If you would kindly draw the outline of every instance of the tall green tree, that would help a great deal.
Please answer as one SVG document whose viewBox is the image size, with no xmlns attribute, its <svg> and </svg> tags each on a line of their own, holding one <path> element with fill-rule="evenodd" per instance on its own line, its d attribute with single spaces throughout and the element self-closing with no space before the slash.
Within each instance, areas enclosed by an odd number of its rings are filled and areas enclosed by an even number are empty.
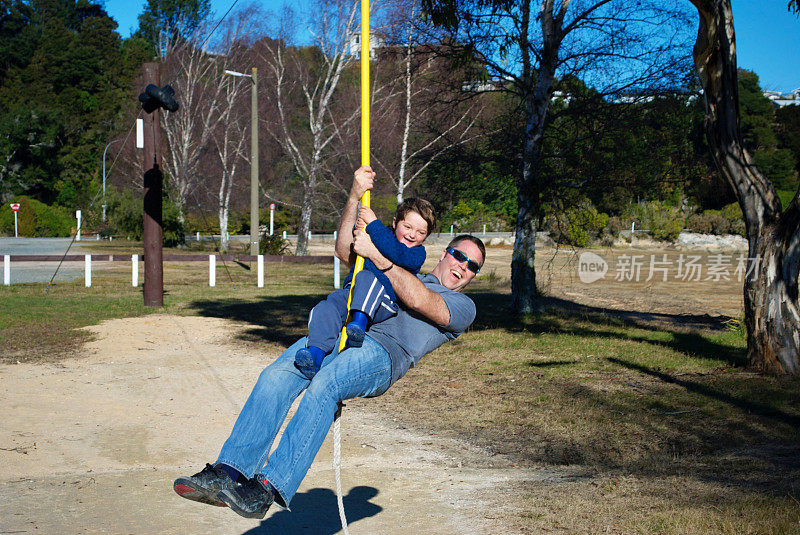
<svg viewBox="0 0 800 535">
<path fill-rule="evenodd" d="M 138 16 L 139 28 L 135 35 L 149 42 L 155 47 L 158 54 L 163 59 L 180 39 L 188 40 L 210 14 L 210 0 L 148 0 L 143 12 Z"/>
<path fill-rule="evenodd" d="M 791 152 L 794 158 L 796 172 L 800 174 L 800 106 L 795 105 L 793 106 L 785 106 L 776 110 L 776 121 L 777 135 L 781 146 Z"/>
<path fill-rule="evenodd" d="M 125 70 L 120 37 L 116 31 L 117 24 L 100 5 L 86 0 L 34 0 L 30 2 L 7 2 L 5 14 L 12 31 L 0 30 L 0 50 L 17 49 L 25 53 L 7 57 L 0 74 L 0 124 L 7 125 L 0 143 L 0 196 L 30 194 L 42 201 L 76 207 L 86 203 L 93 194 L 91 182 L 99 172 L 99 156 L 121 117 L 132 74 Z"/>
<path fill-rule="evenodd" d="M 790 149 L 779 147 L 776 124 L 776 110 L 771 101 L 763 95 L 757 75 L 750 71 L 738 69 L 738 84 L 740 119 L 740 126 L 745 148 L 751 153 L 756 164 L 763 173 L 770 178 L 776 188 L 784 190 L 797 188 L 796 163 Z"/>
</svg>

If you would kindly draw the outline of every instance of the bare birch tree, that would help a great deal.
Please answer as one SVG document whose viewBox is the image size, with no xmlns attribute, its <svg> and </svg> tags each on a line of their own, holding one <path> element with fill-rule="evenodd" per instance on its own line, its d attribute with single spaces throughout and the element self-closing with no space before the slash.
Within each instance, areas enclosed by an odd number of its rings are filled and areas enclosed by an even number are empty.
<svg viewBox="0 0 800 535">
<path fill-rule="evenodd" d="M 357 35 L 359 22 L 359 2 L 351 0 L 318 0 L 313 7 L 313 14 L 310 20 L 310 30 L 314 37 L 314 46 L 304 48 L 287 48 L 284 41 L 272 41 L 260 49 L 262 58 L 266 63 L 273 79 L 271 84 L 279 119 L 277 139 L 290 158 L 297 174 L 301 179 L 302 195 L 296 254 L 304 256 L 307 252 L 309 231 L 318 191 L 325 178 L 325 165 L 326 155 L 341 135 L 341 128 L 358 117 L 358 108 L 344 112 L 344 117 L 333 112 L 335 96 L 343 75 L 358 58 L 350 53 L 351 40 Z"/>
<path fill-rule="evenodd" d="M 694 52 L 695 64 L 702 82 L 706 103 L 705 129 L 715 162 L 735 193 L 744 216 L 749 246 L 748 272 L 744 284 L 744 301 L 749 365 L 763 371 L 797 375 L 800 371 L 800 308 L 798 304 L 798 276 L 800 272 L 800 190 L 783 210 L 771 181 L 757 169 L 751 156 L 743 146 L 739 123 L 738 88 L 734 24 L 730 0 L 691 0 L 700 15 L 700 24 Z"/>
<path fill-rule="evenodd" d="M 217 133 L 226 131 L 219 126 L 230 120 L 230 105 L 245 87 L 242 83 L 232 86 L 224 73 L 225 69 L 236 67 L 236 59 L 230 54 L 235 46 L 252 39 L 258 25 L 252 22 L 259 15 L 253 7 L 245 11 L 239 12 L 229 19 L 223 28 L 223 38 L 213 42 L 214 52 L 200 49 L 200 45 L 206 41 L 211 27 L 205 26 L 188 40 L 178 42 L 165 61 L 165 79 L 170 80 L 180 100 L 181 112 L 162 118 L 163 129 L 166 135 L 169 157 L 165 159 L 165 167 L 170 179 L 170 195 L 183 220 L 188 202 L 201 186 L 206 186 L 210 178 L 202 173 L 202 160 L 213 147 L 220 145 L 215 138 Z"/>
<path fill-rule="evenodd" d="M 440 35 L 420 17 L 421 9 L 418 0 L 402 1 L 395 3 L 393 17 L 390 23 L 399 43 L 378 56 L 379 64 L 394 63 L 394 69 L 386 69 L 393 74 L 400 72 L 395 81 L 396 98 L 387 93 L 384 103 L 398 109 L 400 118 L 399 125 L 402 129 L 398 140 L 393 136 L 389 137 L 387 155 L 376 162 L 395 184 L 397 204 L 403 201 L 405 191 L 413 181 L 421 175 L 429 165 L 448 150 L 474 139 L 473 128 L 483 109 L 477 98 L 466 104 L 454 102 L 444 94 L 451 89 L 440 80 L 447 72 L 447 67 L 442 61 L 438 61 Z M 389 124 L 381 128 L 385 132 L 394 126 Z M 399 145 L 399 153 L 390 149 Z M 390 53 L 399 49 L 401 54 Z"/>
<path fill-rule="evenodd" d="M 217 212 L 220 230 L 220 247 L 222 251 L 228 251 L 230 238 L 228 228 L 231 196 L 237 176 L 237 172 L 247 161 L 246 147 L 249 140 L 246 121 L 241 113 L 236 113 L 237 109 L 242 107 L 242 89 L 248 87 L 253 82 L 237 78 L 227 81 L 225 89 L 225 104 L 221 109 L 218 128 L 217 132 L 213 139 L 219 163 L 219 186 L 217 192 Z"/>
</svg>

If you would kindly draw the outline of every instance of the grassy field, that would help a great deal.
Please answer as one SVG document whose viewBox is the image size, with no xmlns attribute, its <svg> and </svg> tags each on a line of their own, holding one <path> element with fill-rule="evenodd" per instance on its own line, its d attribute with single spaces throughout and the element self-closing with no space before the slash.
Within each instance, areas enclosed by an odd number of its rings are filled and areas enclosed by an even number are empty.
<svg viewBox="0 0 800 535">
<path fill-rule="evenodd" d="M 516 469 L 545 469 L 558 475 L 545 482 L 514 482 L 512 503 L 497 504 L 520 533 L 800 533 L 800 435 L 800 382 L 795 379 L 757 375 L 744 369 L 745 341 L 736 308 L 736 285 L 703 291 L 719 293 L 729 315 L 711 314 L 693 304 L 699 290 L 688 290 L 681 306 L 674 287 L 647 289 L 664 292 L 663 311 L 651 304 L 638 304 L 644 288 L 579 288 L 558 270 L 567 264 L 540 259 L 542 272 L 551 268 L 549 297 L 542 299 L 542 312 L 521 321 L 508 314 L 509 281 L 503 267 L 508 250 L 490 250 L 491 263 L 469 292 L 478 305 L 479 318 L 468 333 L 430 355 L 384 396 L 363 402 L 367 409 L 385 411 L 403 425 L 427 432 L 465 439 L 486 451 L 486 463 Z M 267 265 L 266 288 L 256 289 L 254 269 L 235 263 L 218 269 L 217 288 L 208 288 L 206 264 L 166 264 L 164 313 L 225 317 L 252 325 L 240 342 L 257 345 L 266 340 L 287 344 L 305 331 L 307 310 L 332 287 L 330 265 Z M 151 313 L 142 304 L 141 289 L 130 288 L 129 272 L 118 266 L 96 277 L 92 289 L 83 288 L 82 283 L 56 285 L 45 296 L 42 285 L 19 285 L 0 289 L 4 305 L 0 317 L 0 341 L 6 349 L 3 361 L 51 359 L 74 354 L 84 339 L 73 329 L 109 318 Z M 624 304 L 620 307 L 598 306 L 603 298 Z"/>
</svg>

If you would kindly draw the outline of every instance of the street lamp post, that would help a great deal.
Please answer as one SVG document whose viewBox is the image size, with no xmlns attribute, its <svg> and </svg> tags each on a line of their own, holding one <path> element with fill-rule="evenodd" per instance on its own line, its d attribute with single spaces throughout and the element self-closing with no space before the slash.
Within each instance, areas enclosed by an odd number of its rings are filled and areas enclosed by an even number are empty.
<svg viewBox="0 0 800 535">
<path fill-rule="evenodd" d="M 259 238 L 258 234 L 259 224 L 258 202 L 259 192 L 259 185 L 258 178 L 259 170 L 258 147 L 258 131 L 257 68 L 253 67 L 250 75 L 228 70 L 223 71 L 226 75 L 249 78 L 252 80 L 251 93 L 251 197 L 250 220 L 250 255 L 258 255 L 259 251 Z"/>
<path fill-rule="evenodd" d="M 106 219 L 106 159 L 106 155 L 107 151 L 111 144 L 121 140 L 114 140 L 109 142 L 105 148 L 103 155 L 103 162 L 102 185 L 102 194 L 103 198 L 102 211 L 102 222 L 105 223 Z"/>
</svg>

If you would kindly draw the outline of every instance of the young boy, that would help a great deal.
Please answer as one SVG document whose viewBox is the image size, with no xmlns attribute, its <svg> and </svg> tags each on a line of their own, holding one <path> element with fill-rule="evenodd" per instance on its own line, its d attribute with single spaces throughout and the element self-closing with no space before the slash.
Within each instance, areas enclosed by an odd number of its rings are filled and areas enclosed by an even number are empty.
<svg viewBox="0 0 800 535">
<path fill-rule="evenodd" d="M 345 280 L 345 287 L 332 293 L 313 308 L 309 316 L 309 333 L 306 347 L 299 349 L 295 356 L 295 365 L 309 380 L 318 372 L 324 357 L 333 350 L 348 314 L 347 304 L 349 293 L 348 282 L 352 281 L 353 289 L 352 301 L 350 305 L 351 319 L 346 328 L 348 346 L 361 348 L 368 325 L 383 321 L 397 314 L 398 308 L 394 291 L 386 275 L 369 260 L 365 259 L 364 268 L 353 278 L 353 269 Z M 396 210 L 391 229 L 380 222 L 370 208 L 362 206 L 359 212 L 359 226 L 363 225 L 377 249 L 395 266 L 401 267 L 415 275 L 419 272 L 426 258 L 425 248 L 421 245 L 435 227 L 435 213 L 431 203 L 423 199 L 411 198 L 403 201 Z"/>
</svg>

